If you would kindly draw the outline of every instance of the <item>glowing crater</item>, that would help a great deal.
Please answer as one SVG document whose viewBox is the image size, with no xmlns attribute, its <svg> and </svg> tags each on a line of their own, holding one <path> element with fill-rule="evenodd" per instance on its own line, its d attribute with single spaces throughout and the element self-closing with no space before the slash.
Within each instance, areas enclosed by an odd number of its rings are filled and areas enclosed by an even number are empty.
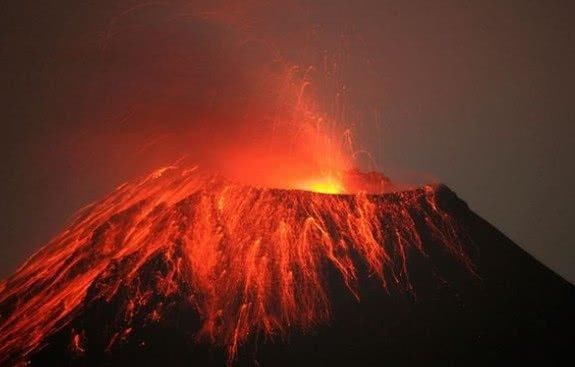
<svg viewBox="0 0 575 367">
<path fill-rule="evenodd" d="M 307 181 L 297 188 L 302 190 L 326 194 L 341 194 L 346 192 L 345 188 L 341 181 L 331 176 L 320 178 L 321 179 Z"/>
</svg>

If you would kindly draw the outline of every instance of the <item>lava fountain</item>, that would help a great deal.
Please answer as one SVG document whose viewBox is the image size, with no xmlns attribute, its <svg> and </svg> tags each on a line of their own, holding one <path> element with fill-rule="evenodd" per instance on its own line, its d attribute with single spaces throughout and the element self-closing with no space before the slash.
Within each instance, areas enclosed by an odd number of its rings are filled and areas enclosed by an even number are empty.
<svg viewBox="0 0 575 367">
<path fill-rule="evenodd" d="M 198 165 L 180 164 L 163 168 L 143 178 L 121 185 L 107 197 L 82 209 L 65 229 L 0 285 L 0 364 L 25 361 L 36 351 L 46 346 L 50 337 L 69 326 L 73 319 L 91 305 L 111 302 L 121 294 L 123 300 L 117 304 L 115 321 L 104 328 L 108 334 L 105 349 L 109 351 L 129 338 L 137 327 L 136 315 L 145 314 L 145 323 L 160 323 L 165 314 L 168 298 L 175 296 L 198 315 L 200 326 L 189 325 L 196 342 L 207 342 L 226 350 L 229 363 L 233 362 L 240 346 L 259 335 L 267 337 L 285 336 L 294 330 L 305 332 L 330 321 L 330 282 L 340 282 L 349 294 L 359 300 L 362 296 L 358 286 L 359 279 L 364 276 L 376 279 L 383 293 L 393 287 L 412 292 L 409 276 L 410 254 L 416 252 L 425 256 L 427 250 L 421 237 L 421 226 L 445 251 L 467 267 L 472 267 L 460 241 L 458 223 L 442 210 L 436 199 L 437 186 L 428 186 L 402 191 L 383 175 L 353 170 L 353 149 L 340 143 L 337 124 L 320 112 L 312 96 L 308 71 L 285 65 L 284 72 L 258 75 L 269 86 L 246 103 L 246 110 L 231 117 L 216 114 L 210 124 L 219 119 L 234 127 L 233 138 L 209 151 L 210 161 L 202 157 Z M 69 344 L 78 354 L 89 350 L 90 341 L 83 330 L 73 330 Z M 162 269 L 146 273 L 155 259 L 161 259 Z M 204 137 L 198 132 L 195 143 L 200 144 Z"/>
<path fill-rule="evenodd" d="M 411 253 L 427 254 L 418 226 L 424 222 L 426 232 L 443 245 L 443 250 L 470 268 L 469 260 L 461 243 L 456 221 L 443 211 L 435 200 L 436 187 L 430 185 L 403 192 L 383 175 L 352 170 L 352 160 L 335 138 L 338 127 L 328 123 L 306 91 L 310 83 L 289 77 L 279 102 L 263 116 L 271 114 L 271 129 L 256 137 L 260 144 L 233 144 L 209 167 L 181 164 L 160 169 L 141 179 L 121 185 L 107 197 L 81 210 L 65 229 L 0 285 L 0 363 L 20 362 L 48 344 L 48 339 L 68 326 L 75 317 L 92 304 L 112 302 L 120 294 L 125 296 L 116 308 L 116 321 L 104 329 L 109 331 L 106 351 L 128 339 L 138 324 L 135 315 L 146 314 L 144 323 L 160 323 L 165 314 L 166 302 L 157 300 L 178 296 L 178 303 L 189 306 L 199 317 L 200 327 L 189 326 L 196 342 L 208 342 L 226 350 L 229 363 L 233 362 L 240 346 L 258 335 L 267 337 L 286 336 L 293 330 L 306 331 L 330 321 L 330 296 L 328 284 L 336 278 L 353 297 L 360 299 L 358 283 L 361 275 L 377 279 L 383 293 L 391 287 L 411 291 L 408 267 Z M 74 330 L 70 336 L 71 349 L 79 353 L 85 352 L 90 343 L 82 330 Z M 149 274 L 146 269 L 159 257 L 164 267 Z"/>
</svg>

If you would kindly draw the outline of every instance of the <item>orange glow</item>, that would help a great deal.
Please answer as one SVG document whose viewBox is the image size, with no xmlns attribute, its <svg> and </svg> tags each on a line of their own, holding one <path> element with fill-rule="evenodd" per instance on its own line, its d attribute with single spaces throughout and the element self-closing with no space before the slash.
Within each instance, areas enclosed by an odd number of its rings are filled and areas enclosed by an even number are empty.
<svg viewBox="0 0 575 367">
<path fill-rule="evenodd" d="M 166 167 L 141 180 L 122 185 L 106 198 L 83 209 L 69 226 L 37 253 L 10 278 L 0 284 L 0 306 L 15 305 L 0 320 L 0 360 L 14 354 L 24 357 L 69 321 L 86 303 L 98 301 L 108 302 L 119 292 L 126 292 L 129 302 L 118 306 L 118 316 L 122 321 L 109 343 L 108 349 L 131 335 L 136 311 L 153 309 L 148 318 L 151 323 L 162 319 L 163 305 L 151 303 L 150 294 L 167 297 L 179 293 L 197 310 L 202 325 L 195 338 L 225 347 L 231 363 L 240 345 L 257 333 L 269 336 L 286 335 L 293 329 L 308 330 L 330 319 L 330 298 L 324 276 L 326 267 L 333 268 L 352 294 L 359 299 L 358 283 L 360 268 L 379 281 L 383 290 L 391 286 L 409 290 L 409 251 L 426 252 L 415 221 L 422 219 L 431 235 L 443 243 L 445 250 L 467 262 L 467 258 L 458 241 L 456 223 L 438 206 L 433 186 L 397 193 L 390 196 L 365 194 L 323 195 L 312 192 L 258 188 L 237 184 L 204 172 L 197 167 L 186 169 Z M 337 181 L 310 182 L 309 188 L 313 191 L 341 192 Z M 150 277 L 144 269 L 158 257 L 167 269 Z M 84 351 L 82 330 L 77 330 L 70 341 L 72 350 Z"/>
<path fill-rule="evenodd" d="M 25 359 L 49 337 L 70 323 L 76 314 L 93 302 L 109 302 L 120 293 L 128 299 L 118 306 L 116 318 L 122 325 L 109 325 L 112 333 L 107 350 L 136 333 L 134 316 L 138 310 L 152 310 L 146 319 L 153 323 L 160 322 L 166 309 L 152 300 L 176 294 L 196 310 L 200 320 L 200 330 L 192 330 L 197 341 L 224 347 L 231 363 L 241 345 L 258 334 L 269 338 L 286 336 L 292 330 L 307 331 L 330 320 L 331 306 L 325 269 L 334 269 L 334 280 L 342 283 L 359 300 L 358 279 L 363 271 L 380 283 L 382 292 L 390 286 L 410 290 L 408 252 L 426 253 L 415 220 L 424 222 L 432 236 L 442 242 L 446 250 L 468 261 L 457 239 L 455 221 L 439 209 L 432 186 L 394 194 L 393 199 L 380 194 L 397 190 L 383 174 L 355 172 L 354 154 L 346 119 L 343 83 L 326 83 L 335 98 L 322 97 L 322 107 L 314 95 L 314 74 L 336 75 L 337 64 L 323 60 L 324 68 L 293 66 L 269 47 L 269 55 L 257 51 L 255 59 L 264 61 L 240 63 L 241 75 L 231 79 L 234 64 L 226 58 L 222 75 L 205 74 L 206 78 L 224 81 L 198 93 L 207 106 L 199 112 L 186 109 L 196 105 L 185 100 L 186 112 L 181 118 L 197 119 L 185 144 L 199 165 L 190 167 L 180 164 L 163 168 L 139 180 L 123 184 L 105 198 L 82 209 L 72 222 L 7 280 L 0 283 L 0 366 L 13 354 Z M 70 338 L 71 349 L 81 354 L 90 346 L 85 330 L 77 329 Z M 148 265 L 159 259 L 165 268 L 151 275 L 144 272 Z M 165 109 L 179 118 L 169 102 Z M 204 74 L 201 67 L 188 74 Z M 263 42 L 242 42 L 242 47 Z M 239 56 L 248 50 L 236 47 Z M 185 90 L 196 88 L 186 84 Z"/>
<path fill-rule="evenodd" d="M 338 180 L 331 176 L 329 176 L 316 180 L 312 180 L 301 185 L 299 188 L 305 191 L 309 191 L 318 193 L 329 194 L 340 194 L 345 192 L 342 182 Z"/>
</svg>

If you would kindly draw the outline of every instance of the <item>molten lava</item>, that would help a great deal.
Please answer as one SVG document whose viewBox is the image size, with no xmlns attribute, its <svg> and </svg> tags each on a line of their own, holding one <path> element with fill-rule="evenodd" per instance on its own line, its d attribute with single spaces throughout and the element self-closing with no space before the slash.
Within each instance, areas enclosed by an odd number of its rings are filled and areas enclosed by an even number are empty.
<svg viewBox="0 0 575 367">
<path fill-rule="evenodd" d="M 148 307 L 153 294 L 166 296 L 181 293 L 200 315 L 201 327 L 196 334 L 197 340 L 206 340 L 226 348 L 231 362 L 242 343 L 254 335 L 285 335 L 292 329 L 307 330 L 330 319 L 330 297 L 326 282 L 326 267 L 334 268 L 340 280 L 356 298 L 360 299 L 357 284 L 361 268 L 380 281 L 382 289 L 393 286 L 409 290 L 408 253 L 412 251 L 426 253 L 415 222 L 423 220 L 434 237 L 443 243 L 445 250 L 467 263 L 467 257 L 458 241 L 456 224 L 435 202 L 435 187 L 430 186 L 386 196 L 357 192 L 353 194 L 328 195 L 315 193 L 342 193 L 343 183 L 330 180 L 305 183 L 301 188 L 316 192 L 260 188 L 232 183 L 218 176 L 205 173 L 197 168 L 185 169 L 167 167 L 139 181 L 122 185 L 106 198 L 81 210 L 71 224 L 20 268 L 15 275 L 0 284 L 0 359 L 17 358 L 23 359 L 50 336 L 65 326 L 82 305 L 97 301 L 108 302 L 122 289 L 132 289 L 129 300 L 119 312 L 125 325 L 110 339 L 110 346 L 130 336 L 135 311 Z M 142 283 L 138 275 L 147 262 L 160 255 L 168 265 L 166 272 L 156 274 L 152 285 Z M 73 350 L 81 352 L 83 335 L 80 329 L 69 340 Z M 163 309 L 160 302 L 149 314 L 149 323 L 161 321 Z"/>
<path fill-rule="evenodd" d="M 328 176 L 329 177 L 322 178 L 315 180 L 311 180 L 302 184 L 300 187 L 302 190 L 307 191 L 329 194 L 339 194 L 345 192 L 345 189 L 340 181 L 332 177 Z"/>
</svg>

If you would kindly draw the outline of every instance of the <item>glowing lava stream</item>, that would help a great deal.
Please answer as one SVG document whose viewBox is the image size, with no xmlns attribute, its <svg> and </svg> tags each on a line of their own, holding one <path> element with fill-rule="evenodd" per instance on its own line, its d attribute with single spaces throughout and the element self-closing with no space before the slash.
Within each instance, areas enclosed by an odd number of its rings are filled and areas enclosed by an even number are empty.
<svg viewBox="0 0 575 367">
<path fill-rule="evenodd" d="M 106 198 L 81 210 L 71 224 L 20 268 L 15 275 L 0 284 L 0 360 L 16 355 L 24 358 L 50 335 L 65 326 L 82 304 L 96 299 L 108 301 L 123 287 L 135 290 L 125 310 L 118 310 L 129 326 L 135 311 L 150 302 L 150 293 L 166 296 L 191 289 L 190 302 L 198 312 L 202 325 L 196 337 L 226 347 L 232 361 L 239 346 L 251 335 L 262 333 L 268 336 L 285 335 L 292 328 L 307 330 L 330 319 L 330 302 L 325 276 L 326 265 L 334 268 L 349 290 L 359 299 L 357 288 L 359 265 L 380 281 L 382 288 L 393 285 L 409 290 L 408 251 L 425 252 L 415 223 L 416 217 L 423 220 L 432 235 L 444 245 L 446 250 L 466 263 L 467 258 L 458 239 L 455 222 L 438 208 L 433 186 L 393 194 L 393 198 L 365 193 L 330 195 L 301 191 L 257 188 L 231 183 L 220 177 L 203 173 L 199 170 L 168 167 L 138 181 L 122 185 Z M 138 277 L 145 263 L 160 255 L 169 266 L 165 275 L 156 274 L 153 289 L 143 289 Z M 313 191 L 338 194 L 343 188 L 336 180 L 305 183 Z M 161 319 L 162 310 L 159 304 L 150 317 L 150 323 Z M 112 280 L 104 281 L 112 270 L 120 274 Z M 80 349 L 77 337 L 70 341 Z M 88 290 L 96 296 L 87 297 Z"/>
</svg>

